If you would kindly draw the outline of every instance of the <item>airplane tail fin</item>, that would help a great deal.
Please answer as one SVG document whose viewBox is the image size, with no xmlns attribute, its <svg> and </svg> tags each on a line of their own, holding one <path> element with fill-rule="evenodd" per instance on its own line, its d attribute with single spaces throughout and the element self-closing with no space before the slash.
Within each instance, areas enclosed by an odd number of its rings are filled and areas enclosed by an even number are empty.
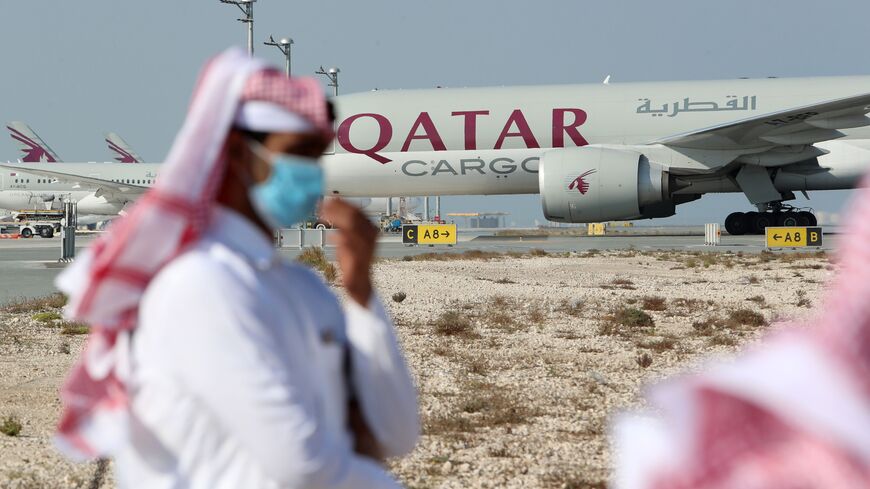
<svg viewBox="0 0 870 489">
<path fill-rule="evenodd" d="M 105 135 L 105 140 L 109 148 L 114 154 L 113 159 L 121 163 L 143 163 L 144 161 L 130 146 L 124 139 L 114 132 L 111 132 Z"/>
<path fill-rule="evenodd" d="M 18 142 L 20 148 L 23 153 L 19 160 L 23 162 L 60 162 L 62 161 L 52 149 L 24 122 L 16 121 L 12 121 L 6 124 L 12 138 Z"/>
</svg>

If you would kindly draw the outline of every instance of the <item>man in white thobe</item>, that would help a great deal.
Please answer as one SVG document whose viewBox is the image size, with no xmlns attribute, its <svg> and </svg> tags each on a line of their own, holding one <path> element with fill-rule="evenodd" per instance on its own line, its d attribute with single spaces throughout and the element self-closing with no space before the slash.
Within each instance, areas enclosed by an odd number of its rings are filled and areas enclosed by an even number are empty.
<svg viewBox="0 0 870 489">
<path fill-rule="evenodd" d="M 59 429 L 59 445 L 71 454 L 113 456 L 120 487 L 175 488 L 390 488 L 399 486 L 382 467 L 383 459 L 411 451 L 419 435 L 416 395 L 390 320 L 372 287 L 370 272 L 377 232 L 361 211 L 339 200 L 326 201 L 320 214 L 340 229 L 336 253 L 347 298 L 343 304 L 314 271 L 283 259 L 271 245 L 272 230 L 310 212 L 322 191 L 322 177 L 317 160 L 332 139 L 331 124 L 320 88 L 308 80 L 291 80 L 231 50 L 212 61 L 201 77 L 190 113 L 156 186 L 77 266 L 58 281 L 71 295 L 70 315 L 95 323 L 89 351 L 74 370 L 63 394 L 66 410 Z"/>
</svg>

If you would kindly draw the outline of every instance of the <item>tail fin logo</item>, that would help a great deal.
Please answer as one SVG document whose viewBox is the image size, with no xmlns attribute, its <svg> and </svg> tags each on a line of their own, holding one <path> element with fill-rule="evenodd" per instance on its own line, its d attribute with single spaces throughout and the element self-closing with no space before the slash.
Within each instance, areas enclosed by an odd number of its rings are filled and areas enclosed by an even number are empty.
<svg viewBox="0 0 870 489">
<path fill-rule="evenodd" d="M 583 173 L 573 180 L 568 186 L 568 190 L 572 190 L 576 189 L 581 195 L 585 195 L 589 190 L 590 185 L 584 178 L 596 172 L 598 170 L 593 169 Z"/>
<path fill-rule="evenodd" d="M 9 126 L 6 127 L 10 132 L 11 137 L 22 145 L 21 149 L 23 153 L 22 157 L 20 158 L 22 162 L 56 162 L 55 159 L 47 149 L 43 147 L 37 142 L 31 139 L 19 131 Z"/>
<path fill-rule="evenodd" d="M 137 159 L 127 151 L 122 148 L 109 139 L 104 139 L 108 145 L 109 149 L 116 153 L 115 160 L 120 163 L 137 163 Z"/>
</svg>

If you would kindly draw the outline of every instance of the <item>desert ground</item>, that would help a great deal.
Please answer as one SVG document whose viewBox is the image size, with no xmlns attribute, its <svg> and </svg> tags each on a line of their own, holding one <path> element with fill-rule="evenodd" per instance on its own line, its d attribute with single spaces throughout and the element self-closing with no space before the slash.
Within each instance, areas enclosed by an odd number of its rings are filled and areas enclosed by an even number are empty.
<svg viewBox="0 0 870 489">
<path fill-rule="evenodd" d="M 377 262 L 375 277 L 380 294 L 394 318 L 399 337 L 418 386 L 423 435 L 413 454 L 387 462 L 391 471 L 408 488 L 522 487 L 527 488 L 599 488 L 607 486 L 612 460 L 607 438 L 608 418 L 618 411 L 642 407 L 642 387 L 667 375 L 696 368 L 713 355 L 728 355 L 759 339 L 782 319 L 810 317 L 836 267 L 825 253 L 762 254 L 616 251 L 594 251 L 553 255 L 538 250 L 524 255 L 474 252 L 424 255 Z M 72 464 L 52 449 L 51 436 L 59 414 L 58 386 L 84 344 L 86 328 L 60 320 L 61 297 L 17 302 L 6 304 L 0 313 L 0 488 L 114 488 L 110 464 Z M 330 279 L 335 275 L 328 262 L 311 260 Z"/>
</svg>

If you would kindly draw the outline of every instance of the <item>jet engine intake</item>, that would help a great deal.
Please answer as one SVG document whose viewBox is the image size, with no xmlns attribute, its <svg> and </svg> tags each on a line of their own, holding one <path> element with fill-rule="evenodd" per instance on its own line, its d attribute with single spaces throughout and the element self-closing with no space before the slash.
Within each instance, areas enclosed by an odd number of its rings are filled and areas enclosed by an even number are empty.
<svg viewBox="0 0 870 489">
<path fill-rule="evenodd" d="M 649 161 L 645 155 L 634 151 L 592 145 L 580 148 L 560 149 L 545 153 L 539 163 L 539 183 L 544 215 L 550 221 L 580 223 L 635 219 L 672 216 L 675 212 L 675 203 L 670 199 L 671 175 L 660 165 Z"/>
</svg>

